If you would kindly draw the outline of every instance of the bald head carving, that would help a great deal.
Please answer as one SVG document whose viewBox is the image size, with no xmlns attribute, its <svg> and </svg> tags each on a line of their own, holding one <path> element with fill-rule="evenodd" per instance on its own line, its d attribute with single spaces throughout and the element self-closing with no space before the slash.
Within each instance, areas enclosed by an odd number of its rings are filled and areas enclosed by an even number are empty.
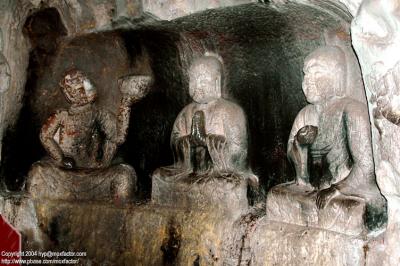
<svg viewBox="0 0 400 266">
<path fill-rule="evenodd" d="M 338 46 L 323 46 L 314 51 L 306 57 L 303 70 L 304 71 L 303 88 L 304 93 L 308 101 L 313 104 L 318 103 L 332 97 L 342 97 L 345 93 L 347 76 L 346 63 L 346 58 L 344 52 Z"/>
<path fill-rule="evenodd" d="M 223 71 L 223 66 L 221 61 L 215 56 L 207 55 L 202 57 L 195 60 L 192 64 L 189 70 L 189 93 L 192 98 L 195 102 L 202 103 L 207 103 L 219 98 L 221 98 L 222 89 Z"/>
</svg>

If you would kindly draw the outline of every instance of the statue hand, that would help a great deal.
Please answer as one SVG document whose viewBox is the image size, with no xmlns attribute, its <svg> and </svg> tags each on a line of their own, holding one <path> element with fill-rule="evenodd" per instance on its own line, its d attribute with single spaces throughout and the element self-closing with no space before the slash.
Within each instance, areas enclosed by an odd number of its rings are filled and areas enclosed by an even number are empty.
<svg viewBox="0 0 400 266">
<path fill-rule="evenodd" d="M 62 166 L 67 169 L 72 169 L 76 168 L 76 164 L 73 158 L 69 157 L 64 157 L 62 160 Z"/>
<path fill-rule="evenodd" d="M 333 185 L 332 186 L 326 189 L 324 189 L 318 192 L 317 195 L 316 202 L 318 209 L 322 209 L 329 204 L 331 200 L 339 195 L 340 195 L 340 191 Z"/>
<path fill-rule="evenodd" d="M 210 135 L 207 135 L 207 141 L 208 147 L 210 147 L 216 150 L 217 151 L 222 151 L 224 148 L 226 144 L 226 140 L 225 136 L 212 134 L 208 134 Z"/>
<path fill-rule="evenodd" d="M 315 140 L 317 136 L 318 132 L 318 128 L 314 126 L 309 125 L 305 125 L 307 126 L 302 127 L 297 133 L 295 137 L 299 143 L 299 144 L 306 145 L 312 144 Z"/>
<path fill-rule="evenodd" d="M 182 151 L 186 151 L 190 149 L 190 142 L 191 136 L 189 135 L 185 136 L 183 136 L 178 138 L 176 142 L 176 146 Z"/>
</svg>

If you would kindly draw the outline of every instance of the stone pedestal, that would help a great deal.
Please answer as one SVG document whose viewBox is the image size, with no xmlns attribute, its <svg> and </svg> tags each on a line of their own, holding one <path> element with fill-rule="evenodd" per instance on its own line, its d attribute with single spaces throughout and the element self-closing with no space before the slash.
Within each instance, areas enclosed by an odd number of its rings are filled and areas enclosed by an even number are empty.
<svg viewBox="0 0 400 266">
<path fill-rule="evenodd" d="M 203 182 L 194 182 L 188 181 L 188 178 L 184 178 L 177 181 L 166 181 L 163 177 L 158 174 L 154 174 L 152 182 L 152 194 L 151 199 L 154 204 L 162 205 L 187 209 L 200 209 L 220 211 L 233 216 L 231 217 L 238 217 L 248 210 L 247 189 L 247 180 L 242 180 L 238 183 L 227 181 L 223 177 L 215 178 L 210 178 L 210 180 Z"/>
<path fill-rule="evenodd" d="M 375 248 L 373 241 L 358 237 L 350 236 L 326 230 L 269 221 L 266 219 L 262 219 L 257 223 L 256 228 L 249 238 L 249 244 L 252 253 L 250 265 L 325 265 L 323 266 L 350 265 L 354 266 L 361 265 L 374 265 L 368 263 L 370 254 Z"/>
<path fill-rule="evenodd" d="M 316 192 L 311 189 L 304 186 L 300 186 L 295 184 L 284 184 L 272 188 L 268 194 L 266 206 L 266 215 L 268 220 L 282 222 L 291 224 L 323 229 L 349 235 L 356 236 L 367 232 L 365 221 L 366 206 L 365 202 L 342 196 L 335 198 L 323 209 L 318 209 L 316 205 Z"/>
<path fill-rule="evenodd" d="M 44 200 L 42 199 L 72 201 L 76 200 L 103 201 L 109 201 L 113 200 L 117 203 L 123 201 L 131 199 L 136 189 L 136 174 L 134 170 L 131 166 L 123 164 L 115 165 L 102 169 L 96 169 L 73 171 L 60 169 L 48 160 L 41 160 L 33 165 L 28 175 L 27 186 L 27 190 L 33 199 Z"/>
</svg>

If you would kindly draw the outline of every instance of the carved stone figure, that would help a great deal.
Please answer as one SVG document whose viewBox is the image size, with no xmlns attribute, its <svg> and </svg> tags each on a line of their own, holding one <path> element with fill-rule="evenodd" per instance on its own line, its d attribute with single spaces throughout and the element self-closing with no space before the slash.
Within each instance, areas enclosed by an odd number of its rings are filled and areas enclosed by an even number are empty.
<svg viewBox="0 0 400 266">
<path fill-rule="evenodd" d="M 308 198 L 315 199 L 318 209 L 323 209 L 329 205 L 331 201 L 337 198 L 336 202 L 349 199 L 366 204 L 367 208 L 367 215 L 373 216 L 374 222 L 382 225 L 383 221 L 375 221 L 383 218 L 385 210 L 385 202 L 375 182 L 374 168 L 367 106 L 344 95 L 346 75 L 344 52 L 337 46 L 326 46 L 318 49 L 309 55 L 305 60 L 304 71 L 303 90 L 309 104 L 300 111 L 295 120 L 288 140 L 288 156 L 295 166 L 296 174 L 296 189 L 298 195 L 301 186 Z M 281 185 L 272 190 L 273 195 L 275 190 L 285 189 L 293 189 L 293 185 Z M 363 213 L 354 214 L 362 218 Z M 358 209 L 363 212 L 363 208 Z"/>
<path fill-rule="evenodd" d="M 193 100 L 193 102 L 185 107 L 179 114 L 175 121 L 171 136 L 171 145 L 174 151 L 175 163 L 172 167 L 161 168 L 162 175 L 167 174 L 172 178 L 177 178 L 186 177 L 189 173 L 193 173 L 197 175 L 215 173 L 219 175 L 237 174 L 246 177 L 248 172 L 247 165 L 247 127 L 245 115 L 241 107 L 236 104 L 221 97 L 223 75 L 221 62 L 216 57 L 210 56 L 204 56 L 193 63 L 189 71 L 190 84 L 189 85 L 189 92 Z M 256 178 L 253 174 L 251 178 Z"/>
<path fill-rule="evenodd" d="M 97 94 L 96 89 L 84 73 L 76 69 L 68 70 L 60 83 L 63 92 L 71 107 L 67 110 L 58 111 L 48 119 L 41 129 L 40 138 L 50 157 L 35 164 L 29 173 L 28 190 L 34 198 L 75 199 L 112 199 L 119 204 L 130 200 L 136 188 L 136 175 L 133 168 L 126 164 L 112 165 L 112 160 L 118 146 L 124 142 L 127 134 L 130 114 L 130 106 L 147 94 L 150 78 L 145 76 L 130 76 L 119 81 L 122 97 L 117 118 L 111 113 L 94 105 Z"/>
<path fill-rule="evenodd" d="M 175 121 L 171 136 L 171 145 L 174 152 L 175 161 L 174 165 L 156 170 L 153 176 L 153 198 L 158 197 L 161 187 L 157 185 L 161 182 L 190 182 L 194 183 L 206 181 L 215 178 L 220 178 L 237 183 L 249 179 L 256 184 L 258 180 L 247 167 L 247 128 L 245 115 L 241 107 L 236 104 L 221 97 L 224 77 L 222 62 L 215 55 L 206 55 L 194 61 L 189 70 L 189 92 L 193 102 L 188 105 L 180 112 Z"/>
</svg>

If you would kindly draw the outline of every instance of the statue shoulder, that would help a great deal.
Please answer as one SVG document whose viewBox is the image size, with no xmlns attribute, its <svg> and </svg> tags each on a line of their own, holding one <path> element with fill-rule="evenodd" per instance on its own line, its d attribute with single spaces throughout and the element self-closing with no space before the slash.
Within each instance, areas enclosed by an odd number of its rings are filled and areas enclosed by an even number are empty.
<svg viewBox="0 0 400 266">
<path fill-rule="evenodd" d="M 294 124 L 301 124 L 302 126 L 307 125 L 317 125 L 318 121 L 318 114 L 316 108 L 316 106 L 312 104 L 308 104 L 299 111 L 295 119 Z"/>
<path fill-rule="evenodd" d="M 343 98 L 344 110 L 344 111 L 348 116 L 353 117 L 364 117 L 368 119 L 368 108 L 366 104 L 351 98 L 345 98 L 344 100 Z"/>
<path fill-rule="evenodd" d="M 188 104 L 179 112 L 178 117 L 179 117 L 183 115 L 185 115 L 189 112 L 191 113 L 194 108 L 196 103 L 193 102 Z"/>
<path fill-rule="evenodd" d="M 221 98 L 221 99 L 218 100 L 218 108 L 220 109 L 224 109 L 224 111 L 226 111 L 231 114 L 234 115 L 244 116 L 245 114 L 243 108 L 238 104 L 232 101 Z"/>
</svg>

